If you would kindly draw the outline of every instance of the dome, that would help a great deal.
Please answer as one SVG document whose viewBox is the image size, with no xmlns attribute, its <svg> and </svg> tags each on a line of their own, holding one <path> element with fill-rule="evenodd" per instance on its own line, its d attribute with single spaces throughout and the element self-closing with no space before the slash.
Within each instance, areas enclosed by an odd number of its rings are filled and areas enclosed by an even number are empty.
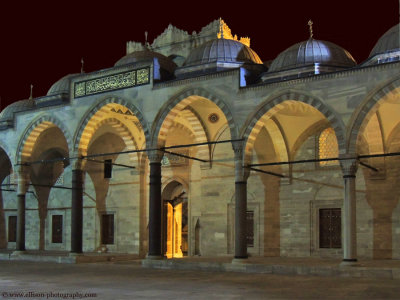
<svg viewBox="0 0 400 300">
<path fill-rule="evenodd" d="M 271 64 L 269 72 L 275 72 L 308 66 L 317 64 L 331 67 L 339 69 L 354 67 L 356 62 L 349 52 L 334 43 L 318 40 L 311 38 L 306 41 L 298 43 L 290 47 L 277 56 L 277 57 Z"/>
<path fill-rule="evenodd" d="M 384 34 L 378 41 L 371 52 L 369 56 L 370 58 L 378 54 L 382 54 L 382 53 L 394 51 L 399 49 L 399 25 L 395 25 Z"/>
<path fill-rule="evenodd" d="M 32 99 L 29 99 L 25 100 L 17 101 L 13 103 L 12 103 L 2 110 L 0 114 L 0 121 L 11 120 L 13 119 L 14 115 L 14 113 L 29 110 L 34 108 L 35 106 L 35 101 Z"/>
<path fill-rule="evenodd" d="M 152 61 L 153 59 L 157 59 L 160 65 L 160 66 L 169 71 L 177 66 L 176 65 L 171 59 L 160 53 L 145 49 L 147 50 L 140 51 L 136 51 L 129 54 L 128 54 L 117 61 L 114 66 L 121 66 L 125 65 L 139 62 Z"/>
<path fill-rule="evenodd" d="M 74 73 L 76 74 L 70 74 L 63 77 L 54 83 L 50 88 L 47 93 L 47 96 L 66 93 L 69 94 L 70 90 L 70 82 L 72 77 L 79 75 L 80 74 Z"/>
<path fill-rule="evenodd" d="M 243 44 L 238 41 L 227 39 L 221 38 L 209 41 L 193 49 L 190 53 L 183 66 L 191 66 L 218 62 L 239 63 L 245 63 L 262 64 L 262 62 L 258 55 L 250 48 Z"/>
</svg>

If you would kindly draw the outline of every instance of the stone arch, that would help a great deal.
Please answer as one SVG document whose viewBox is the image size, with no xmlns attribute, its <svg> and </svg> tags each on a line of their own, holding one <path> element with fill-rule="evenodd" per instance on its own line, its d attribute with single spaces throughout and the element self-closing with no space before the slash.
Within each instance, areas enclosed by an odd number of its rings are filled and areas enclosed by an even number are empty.
<svg viewBox="0 0 400 300">
<path fill-rule="evenodd" d="M 171 183 L 175 181 L 176 182 L 182 185 L 185 190 L 186 188 L 186 191 L 189 191 L 189 185 L 184 179 L 179 176 L 174 176 L 162 181 L 162 191 Z"/>
<path fill-rule="evenodd" d="M 72 140 L 71 136 L 65 125 L 57 118 L 53 116 L 45 115 L 40 117 L 39 117 L 28 125 L 20 140 L 17 148 L 16 157 L 16 162 L 25 162 L 29 161 L 33 148 L 37 139 L 43 131 L 53 126 L 59 128 L 63 134 L 66 140 L 69 149 L 68 150 L 71 155 Z"/>
<path fill-rule="evenodd" d="M 151 145 L 155 148 L 158 146 L 164 146 L 166 134 L 172 123 L 175 116 L 187 106 L 195 100 L 195 97 L 200 97 L 208 100 L 214 103 L 223 113 L 228 122 L 231 133 L 232 139 L 238 138 L 238 131 L 232 114 L 227 104 L 217 96 L 208 91 L 199 88 L 195 88 L 184 91 L 168 100 L 159 111 L 155 119 L 156 120 L 152 128 L 152 136 Z"/>
<path fill-rule="evenodd" d="M 125 107 L 129 109 L 139 121 L 143 131 L 146 143 L 148 143 L 150 135 L 147 122 L 142 113 L 136 106 L 125 100 L 121 98 L 117 97 L 109 97 L 99 101 L 89 109 L 82 119 L 75 134 L 74 139 L 73 150 L 74 148 L 74 153 L 78 154 L 80 149 L 80 145 L 83 139 L 83 134 L 88 124 L 92 119 L 95 114 L 102 111 L 108 104 L 118 104 Z"/>
<path fill-rule="evenodd" d="M 195 113 L 190 110 L 184 110 L 183 114 L 184 116 L 191 126 L 193 131 L 193 135 L 196 142 L 197 143 L 203 143 L 208 141 L 209 139 L 208 137 L 206 128 L 199 118 Z M 209 160 L 210 158 L 209 151 L 210 147 L 206 145 L 202 145 L 197 147 L 197 153 L 198 158 L 205 160 Z"/>
<path fill-rule="evenodd" d="M 373 114 L 379 109 L 380 103 L 382 100 L 385 101 L 392 96 L 400 97 L 400 78 L 397 78 L 378 89 L 369 94 L 365 100 L 361 103 L 357 109 L 353 114 L 350 120 L 347 135 L 346 143 L 347 153 L 356 153 L 356 150 L 360 132 L 363 132 Z"/>
<path fill-rule="evenodd" d="M 242 130 L 242 136 L 245 140 L 246 147 L 245 156 L 246 161 L 251 154 L 252 144 L 255 140 L 258 133 L 262 126 L 262 123 L 265 117 L 270 118 L 273 114 L 279 110 L 283 102 L 288 101 L 295 101 L 304 103 L 310 105 L 322 114 L 329 121 L 331 126 L 334 130 L 338 141 L 339 153 L 345 153 L 346 150 L 345 145 L 345 126 L 342 120 L 336 111 L 319 98 L 315 96 L 306 94 L 306 93 L 299 91 L 285 91 L 287 92 L 272 96 L 262 103 L 254 113 L 247 120 Z"/>
<path fill-rule="evenodd" d="M 399 148 L 400 147 L 399 142 L 395 142 L 397 141 L 400 130 L 400 123 L 396 125 L 390 133 L 387 140 L 388 149 L 388 152 L 397 152 Z"/>
<path fill-rule="evenodd" d="M 124 123 L 119 120 L 115 118 L 108 118 L 104 120 L 96 124 L 97 125 L 93 127 L 94 132 L 95 132 L 101 127 L 106 124 L 110 125 L 113 129 L 115 129 L 119 136 L 121 137 L 125 144 L 128 151 L 133 151 L 139 149 L 135 139 L 130 131 L 125 125 Z M 130 159 L 131 161 L 135 161 L 135 162 L 139 160 L 139 152 L 135 153 L 131 152 L 133 153 L 129 153 Z"/>
</svg>

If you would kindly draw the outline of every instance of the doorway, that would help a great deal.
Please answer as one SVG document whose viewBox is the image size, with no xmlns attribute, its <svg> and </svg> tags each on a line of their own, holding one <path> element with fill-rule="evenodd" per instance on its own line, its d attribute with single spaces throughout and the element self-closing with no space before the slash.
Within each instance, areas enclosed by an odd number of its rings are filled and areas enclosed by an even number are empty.
<svg viewBox="0 0 400 300">
<path fill-rule="evenodd" d="M 168 258 L 180 258 L 188 255 L 188 203 L 187 194 L 182 184 L 176 181 L 171 181 L 164 189 L 162 194 L 163 204 L 163 253 Z"/>
</svg>

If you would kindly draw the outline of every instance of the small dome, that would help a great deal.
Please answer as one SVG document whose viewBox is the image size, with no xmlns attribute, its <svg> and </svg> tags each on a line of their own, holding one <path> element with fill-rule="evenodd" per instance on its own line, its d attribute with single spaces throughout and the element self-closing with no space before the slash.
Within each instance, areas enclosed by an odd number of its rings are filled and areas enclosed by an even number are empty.
<svg viewBox="0 0 400 300">
<path fill-rule="evenodd" d="M 183 66 L 191 66 L 218 62 L 237 63 L 245 63 L 262 64 L 262 62 L 258 55 L 249 47 L 237 41 L 228 39 L 220 38 L 222 39 L 215 39 L 207 42 L 193 49 L 190 53 Z"/>
<path fill-rule="evenodd" d="M 2 110 L 0 114 L 0 121 L 12 120 L 14 117 L 14 113 L 29 110 L 34 108 L 35 106 L 35 101 L 32 99 L 28 99 L 26 100 L 17 101 L 13 103 L 12 103 Z"/>
<path fill-rule="evenodd" d="M 369 56 L 370 58 L 378 54 L 380 54 L 397 50 L 400 48 L 399 43 L 399 25 L 395 25 L 384 34 L 378 41 L 371 52 Z"/>
<path fill-rule="evenodd" d="M 165 69 L 170 71 L 170 69 L 176 67 L 176 65 L 171 59 L 160 53 L 145 49 L 147 50 L 140 51 L 136 51 L 129 54 L 128 54 L 117 61 L 114 66 L 119 66 L 140 62 L 151 61 L 155 58 L 157 59 L 161 67 Z"/>
<path fill-rule="evenodd" d="M 340 69 L 354 67 L 356 62 L 349 52 L 334 43 L 318 40 L 311 38 L 306 41 L 298 43 L 290 47 L 278 55 L 276 59 L 271 64 L 269 72 L 273 72 L 286 70 L 303 67 L 305 66 L 318 64 L 332 67 Z"/>
<path fill-rule="evenodd" d="M 63 77 L 54 83 L 50 88 L 47 93 L 47 96 L 66 93 L 69 94 L 70 90 L 70 86 L 71 78 L 75 76 L 80 75 L 76 73 L 74 74 L 70 74 Z"/>
</svg>

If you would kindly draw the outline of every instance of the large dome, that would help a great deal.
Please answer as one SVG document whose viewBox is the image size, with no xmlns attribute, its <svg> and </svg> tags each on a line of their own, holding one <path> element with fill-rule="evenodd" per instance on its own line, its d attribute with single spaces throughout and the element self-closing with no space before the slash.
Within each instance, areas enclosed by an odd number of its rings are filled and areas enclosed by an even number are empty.
<svg viewBox="0 0 400 300">
<path fill-rule="evenodd" d="M 74 74 L 70 74 L 63 77 L 54 83 L 50 88 L 47 93 L 47 97 L 48 96 L 59 94 L 63 94 L 64 93 L 69 94 L 70 90 L 70 86 L 71 78 L 75 76 L 80 75 L 76 73 Z"/>
<path fill-rule="evenodd" d="M 268 72 L 273 72 L 286 70 L 308 66 L 317 64 L 336 68 L 340 69 L 354 67 L 356 62 L 349 52 L 337 45 L 327 41 L 316 40 L 311 38 L 306 41 L 298 43 L 290 47 L 278 55 L 276 59 L 272 63 Z"/>
<path fill-rule="evenodd" d="M 0 114 L 0 121 L 12 120 L 14 116 L 14 113 L 29 110 L 34 108 L 35 106 L 35 101 L 32 99 L 28 99 L 26 100 L 17 101 L 13 103 L 12 103 L 2 110 Z"/>
<path fill-rule="evenodd" d="M 378 41 L 374 47 L 370 54 L 370 58 L 378 54 L 380 54 L 397 50 L 400 48 L 399 43 L 399 25 L 395 25 L 384 34 Z"/>
<path fill-rule="evenodd" d="M 247 63 L 262 64 L 262 62 L 258 55 L 250 48 L 243 44 L 238 41 L 227 39 L 221 38 L 212 40 L 201 45 L 192 50 L 185 62 L 183 66 L 191 66 L 218 62 L 239 63 Z"/>
</svg>

